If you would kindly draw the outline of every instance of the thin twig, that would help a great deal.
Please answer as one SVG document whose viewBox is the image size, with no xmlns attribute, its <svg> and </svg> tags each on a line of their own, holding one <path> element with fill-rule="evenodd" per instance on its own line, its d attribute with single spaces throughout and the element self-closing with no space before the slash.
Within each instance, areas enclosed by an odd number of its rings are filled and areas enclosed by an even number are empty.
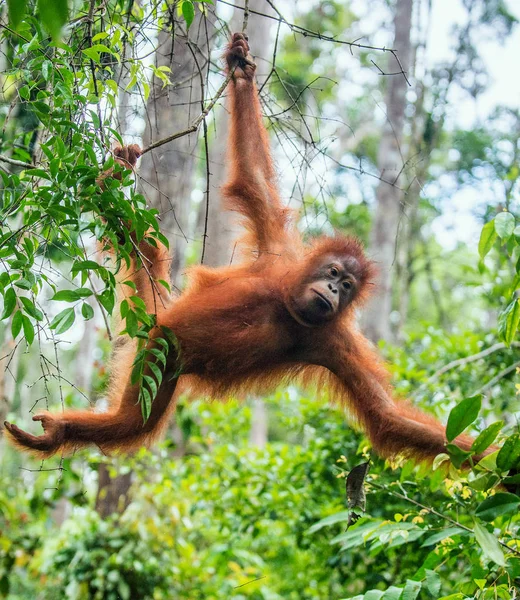
<svg viewBox="0 0 520 600">
<path fill-rule="evenodd" d="M 175 133 L 169 136 L 151 144 L 142 150 L 142 155 L 154 149 L 181 137 L 196 132 L 201 123 L 208 115 L 224 92 L 234 73 L 234 69 L 227 74 L 225 79 L 217 91 L 215 95 L 198 117 L 193 122 L 191 126 L 184 130 Z"/>
<path fill-rule="evenodd" d="M 475 354 L 462 358 L 451 361 L 438 370 L 426 380 L 425 384 L 431 383 L 448 371 L 458 367 L 463 367 L 472 362 L 474 362 L 493 353 L 508 348 L 504 343 L 500 342 L 495 344 L 484 350 Z M 520 342 L 514 342 L 510 345 L 513 347 L 520 347 Z"/>
<path fill-rule="evenodd" d="M 493 387 L 497 383 L 502 379 L 520 367 L 520 361 L 518 361 L 503 370 L 481 387 L 477 390 L 471 395 L 476 395 L 483 394 Z"/>
<path fill-rule="evenodd" d="M 356 41 L 351 42 L 349 41 L 338 39 L 335 37 L 308 29 L 288 21 L 283 16 L 273 3 L 268 0 L 266 1 L 277 14 L 277 16 L 264 13 L 251 9 L 249 11 L 250 13 L 282 23 L 291 29 L 295 33 L 301 34 L 305 37 L 311 37 L 330 42 L 355 48 L 362 49 L 393 53 L 395 50 L 390 48 L 374 46 L 366 44 L 361 44 Z M 239 10 L 245 10 L 245 8 L 235 4 L 226 0 L 217 0 L 221 3 L 230 6 Z"/>
</svg>

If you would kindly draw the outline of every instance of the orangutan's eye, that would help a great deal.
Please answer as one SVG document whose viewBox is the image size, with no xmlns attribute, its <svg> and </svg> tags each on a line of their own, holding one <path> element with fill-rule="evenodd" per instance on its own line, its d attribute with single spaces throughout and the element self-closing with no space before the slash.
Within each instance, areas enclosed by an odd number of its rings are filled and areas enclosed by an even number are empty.
<svg viewBox="0 0 520 600">
<path fill-rule="evenodd" d="M 348 280 L 345 280 L 343 283 L 343 288 L 346 290 L 350 290 L 352 287 L 352 282 Z"/>
<path fill-rule="evenodd" d="M 332 266 L 331 268 L 330 266 L 329 272 L 332 277 L 338 277 L 339 273 L 339 271 L 336 267 Z"/>
</svg>

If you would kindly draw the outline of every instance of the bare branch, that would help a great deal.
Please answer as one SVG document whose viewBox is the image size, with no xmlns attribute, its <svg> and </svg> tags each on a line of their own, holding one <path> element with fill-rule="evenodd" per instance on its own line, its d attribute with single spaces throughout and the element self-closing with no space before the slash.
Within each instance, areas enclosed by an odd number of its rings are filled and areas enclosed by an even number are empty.
<svg viewBox="0 0 520 600">
<path fill-rule="evenodd" d="M 142 155 L 154 149 L 181 137 L 196 132 L 202 121 L 206 118 L 222 95 L 233 76 L 235 70 L 231 70 L 227 75 L 225 79 L 217 91 L 215 95 L 198 117 L 193 121 L 192 125 L 185 129 L 151 144 L 142 150 Z"/>
<path fill-rule="evenodd" d="M 35 165 L 25 162 L 14 159 L 11 158 L 4 155 L 0 155 L 0 161 L 3 162 L 16 166 L 17 166 L 25 168 L 35 168 Z"/>
<path fill-rule="evenodd" d="M 425 384 L 431 383 L 448 371 L 458 367 L 463 367 L 468 364 L 484 358 L 493 353 L 508 348 L 504 343 L 497 343 L 478 353 L 462 358 L 451 361 L 438 370 L 426 380 Z M 520 347 L 520 342 L 514 342 L 510 345 L 513 347 Z"/>
</svg>

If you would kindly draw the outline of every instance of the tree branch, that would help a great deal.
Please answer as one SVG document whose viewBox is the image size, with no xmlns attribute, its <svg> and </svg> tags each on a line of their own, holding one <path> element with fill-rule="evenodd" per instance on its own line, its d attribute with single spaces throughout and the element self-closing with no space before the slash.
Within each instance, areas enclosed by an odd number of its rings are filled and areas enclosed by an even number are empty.
<svg viewBox="0 0 520 600">
<path fill-rule="evenodd" d="M 472 362 L 474 362 L 491 354 L 500 350 L 507 349 L 507 346 L 503 343 L 497 343 L 478 353 L 462 358 L 454 360 L 446 364 L 427 379 L 424 385 L 432 382 L 448 371 L 458 367 L 463 367 Z M 520 342 L 514 342 L 510 345 L 513 347 L 520 347 Z"/>
<path fill-rule="evenodd" d="M 0 154 L 0 161 L 3 162 L 16 166 L 17 166 L 25 168 L 35 168 L 35 165 L 25 162 L 14 159 L 11 158 Z"/>
</svg>

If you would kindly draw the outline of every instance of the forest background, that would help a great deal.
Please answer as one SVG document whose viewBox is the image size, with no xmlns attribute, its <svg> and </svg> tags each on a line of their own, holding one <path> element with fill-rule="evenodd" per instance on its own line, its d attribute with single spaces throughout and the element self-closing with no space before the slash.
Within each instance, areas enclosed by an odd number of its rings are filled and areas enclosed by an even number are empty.
<svg viewBox="0 0 520 600">
<path fill-rule="evenodd" d="M 450 448 L 431 465 L 381 461 L 320 390 L 280 389 L 274 396 L 217 404 L 199 399 L 183 401 L 162 445 L 128 458 L 108 457 L 94 450 L 40 462 L 17 453 L 0 440 L 0 597 L 15 599 L 347 599 L 384 600 L 517 598 L 520 573 L 518 469 L 520 462 L 517 385 L 520 262 L 519 189 L 520 84 L 517 75 L 520 14 L 514 0 L 276 1 L 155 2 L 131 0 L 0 1 L 0 296 L 0 417 L 30 427 L 31 414 L 44 408 L 103 406 L 112 344 L 124 330 L 134 338 L 147 330 L 148 320 L 137 302 L 126 308 L 118 320 L 113 269 L 97 252 L 97 241 L 115 235 L 123 218 L 143 230 L 158 223 L 174 254 L 172 277 L 179 288 L 189 264 L 223 265 L 234 261 L 238 224 L 220 208 L 219 188 L 225 179 L 227 119 L 221 55 L 231 32 L 246 26 L 257 68 L 260 95 L 286 203 L 301 211 L 300 228 L 307 234 L 339 230 L 360 236 L 382 269 L 376 299 L 360 316 L 361 325 L 388 361 L 397 391 L 459 430 L 476 435 L 475 453 L 497 441 L 502 449 L 468 472 L 457 469 L 467 457 Z M 121 141 L 155 147 L 141 158 L 137 174 L 114 186 L 109 207 L 96 191 L 95 176 L 112 165 L 111 147 Z M 366 512 L 355 524 L 346 506 L 345 477 L 351 468 L 372 460 L 366 482 Z M 118 246 L 121 260 L 130 248 Z"/>
</svg>

